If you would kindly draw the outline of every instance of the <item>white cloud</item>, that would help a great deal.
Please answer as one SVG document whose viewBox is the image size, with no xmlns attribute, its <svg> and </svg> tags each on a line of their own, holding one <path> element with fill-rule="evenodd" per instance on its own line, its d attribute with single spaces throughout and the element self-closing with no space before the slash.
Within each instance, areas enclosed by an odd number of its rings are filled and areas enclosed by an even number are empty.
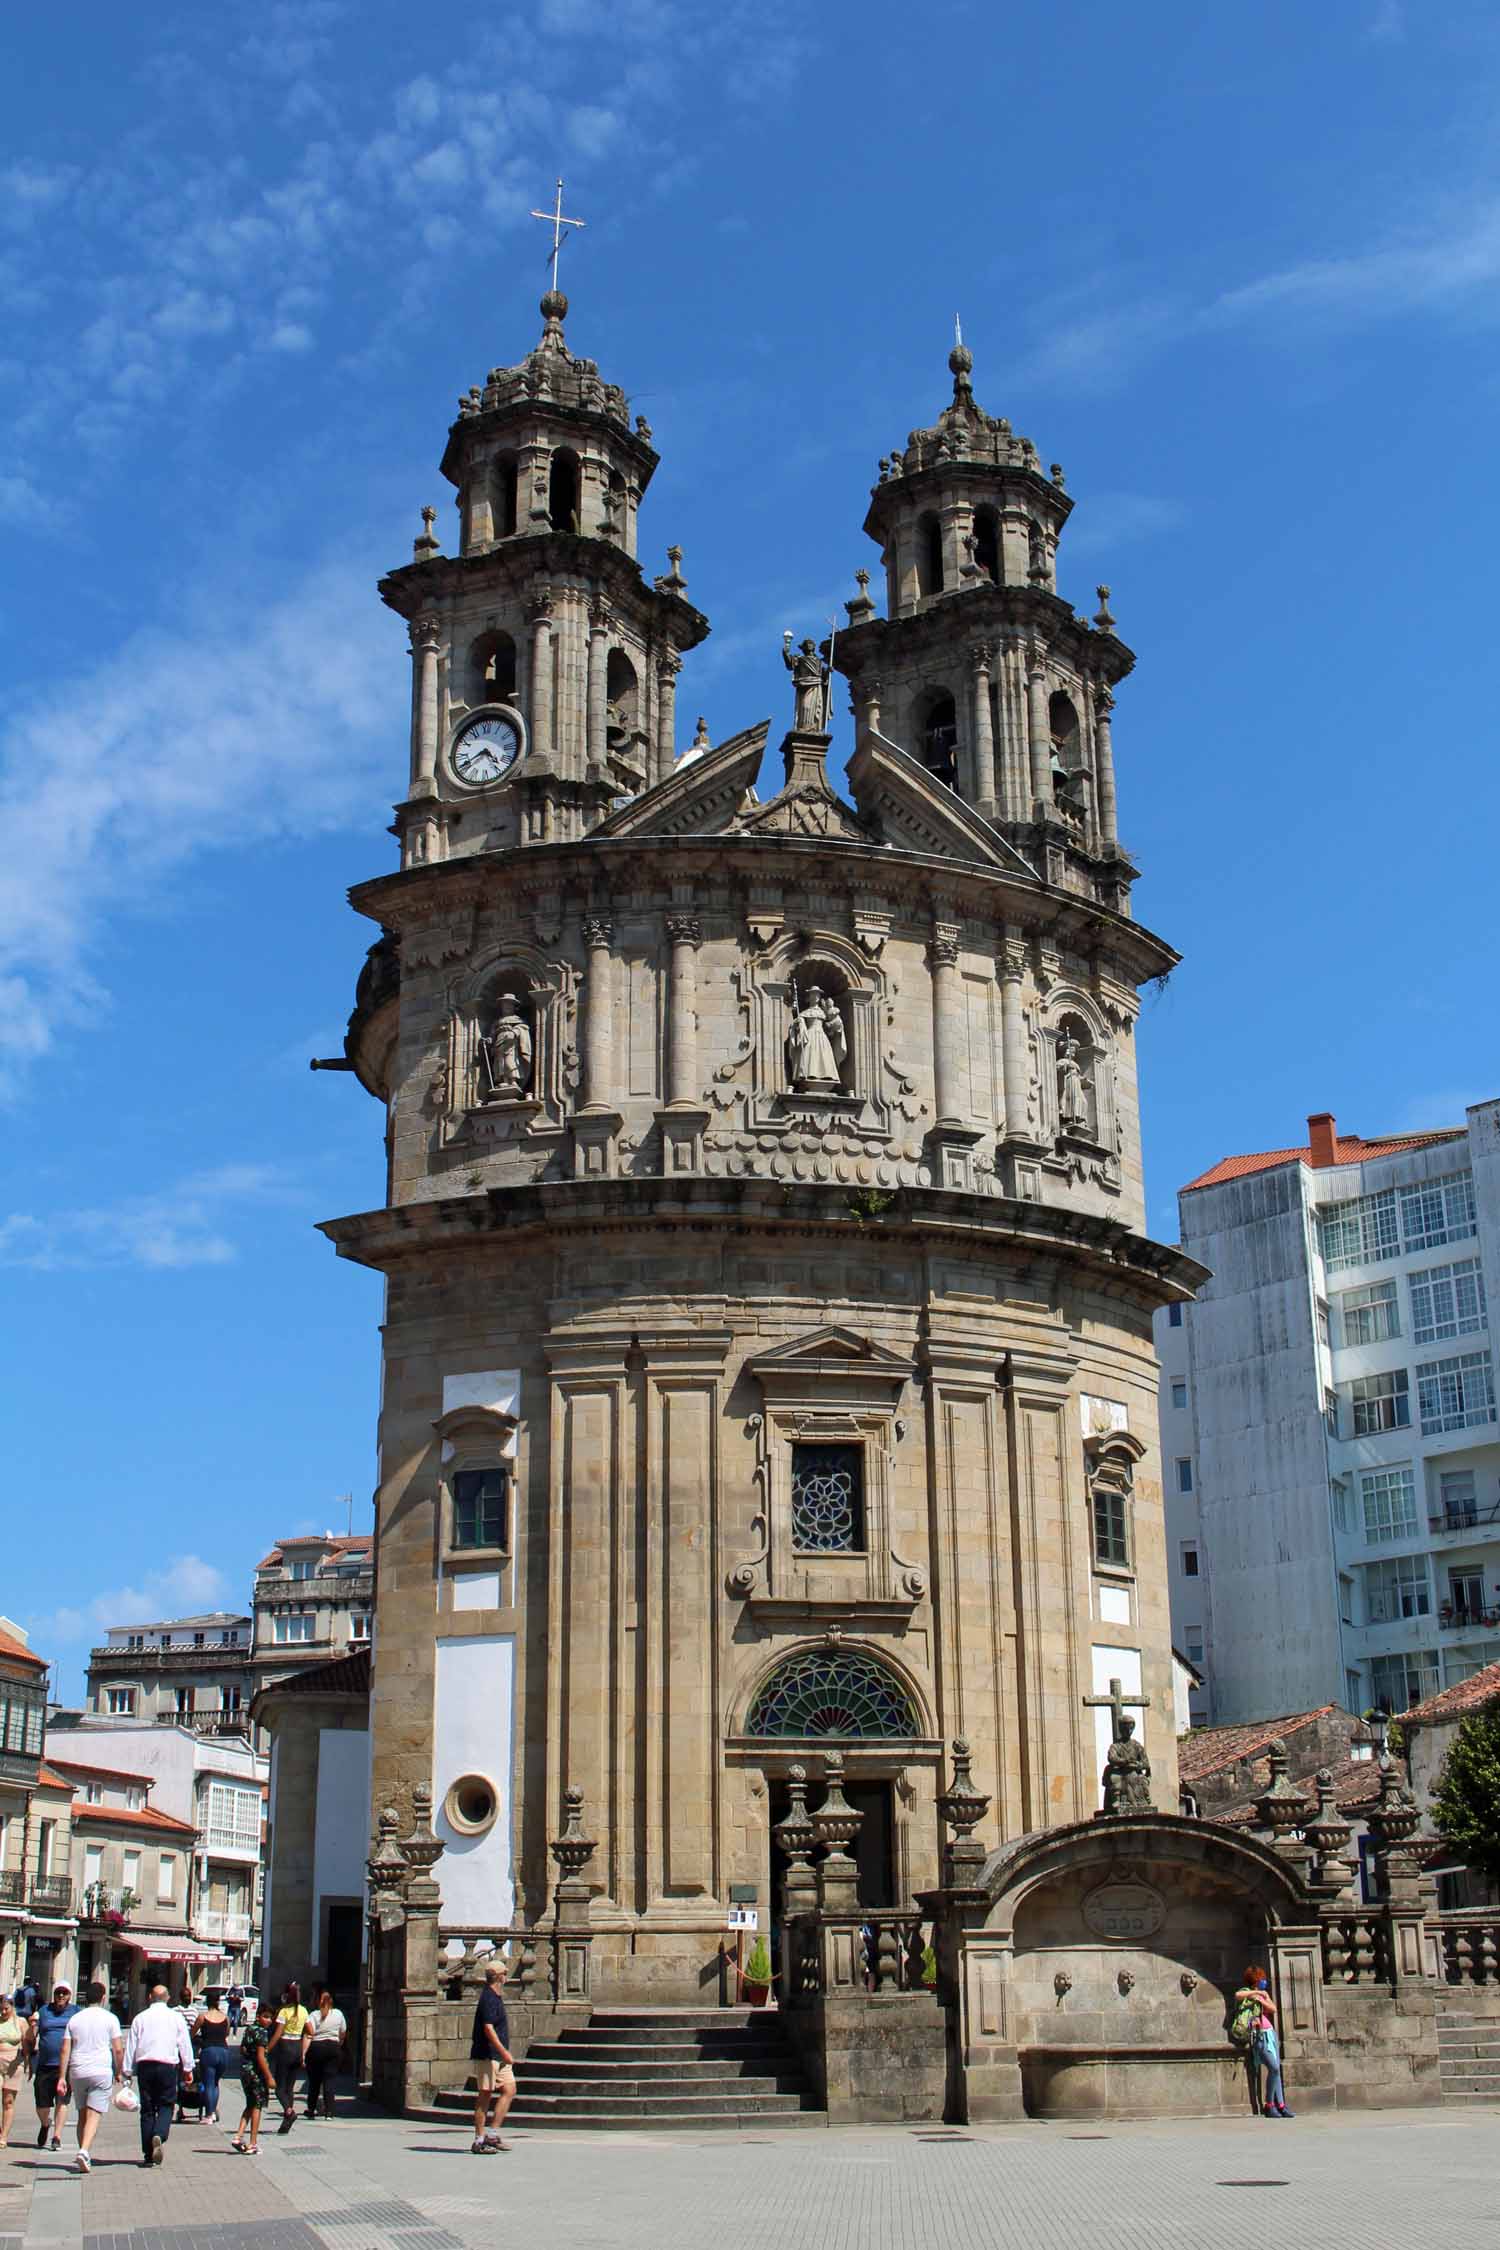
<svg viewBox="0 0 1500 2250">
<path fill-rule="evenodd" d="M 138 1584 L 108 1588 L 79 1605 L 65 1605 L 50 1612 L 22 1617 L 34 1651 L 43 1656 L 58 1643 L 73 1643 L 116 1626 L 138 1625 L 234 1607 L 228 1579 L 218 1568 L 192 1553 L 172 1557 L 160 1570 L 145 1575 Z"/>
<path fill-rule="evenodd" d="M 41 1217 L 22 1212 L 0 1219 L 0 1265 L 49 1271 L 125 1266 L 160 1271 L 231 1263 L 238 1251 L 229 1227 L 251 1209 L 295 1199 L 283 1176 L 271 1167 L 252 1164 L 227 1164 L 187 1176 L 167 1188 L 107 1205 L 59 1210 Z"/>
<path fill-rule="evenodd" d="M 1213 320 L 1234 320 L 1285 310 L 1349 319 L 1381 318 L 1449 303 L 1492 289 L 1500 279 L 1500 199 L 1491 199 L 1446 229 L 1361 252 L 1300 262 L 1220 295 L 1209 310 Z"/>
<path fill-rule="evenodd" d="M 401 709 L 400 640 L 365 590 L 361 561 L 347 555 L 316 569 L 246 627 L 244 600 L 218 599 L 199 628 L 141 634 L 108 662 L 72 681 L 65 724 L 49 690 L 0 721 L 0 824 L 7 839 L 7 881 L 0 895 L 0 952 L 9 1005 L 0 1008 L 0 1087 L 96 1002 L 95 954 L 104 918 L 153 895 L 173 869 L 216 850 L 277 836 L 305 836 L 375 818 L 405 760 L 391 717 Z"/>
<path fill-rule="evenodd" d="M 569 112 L 567 123 L 568 136 L 572 146 L 587 157 L 601 157 L 613 144 L 622 130 L 622 119 L 614 110 L 600 106 L 580 105 Z"/>
<path fill-rule="evenodd" d="M 1406 31 L 1402 0 L 1381 0 L 1367 28 L 1366 37 L 1371 44 L 1398 44 L 1404 42 Z"/>
</svg>

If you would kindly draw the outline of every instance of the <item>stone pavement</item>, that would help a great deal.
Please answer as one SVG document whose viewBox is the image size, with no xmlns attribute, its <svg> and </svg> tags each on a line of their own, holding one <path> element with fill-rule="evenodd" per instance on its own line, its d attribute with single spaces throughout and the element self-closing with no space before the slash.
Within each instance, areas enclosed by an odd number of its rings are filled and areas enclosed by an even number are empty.
<svg viewBox="0 0 1500 2250">
<path fill-rule="evenodd" d="M 229 2151 L 229 2133 L 198 2126 L 176 2128 L 161 2172 L 140 2170 L 134 2119 L 112 2113 L 101 2132 L 94 2174 L 82 2181 L 59 2159 L 21 2144 L 0 2155 L 0 2250 L 461 2250 L 506 2237 L 545 2250 L 776 2250 L 1048 2250 L 1206 2250 L 1223 2241 L 1298 2236 L 1325 2250 L 1366 2250 L 1436 2238 L 1449 2250 L 1492 2250 L 1500 2231 L 1500 2171 L 1494 2155 L 1500 2108 L 1299 2120 L 1285 2127 L 1253 2119 L 1133 2125 L 1034 2124 L 971 2130 L 941 2127 L 764 2133 L 515 2136 L 510 2155 L 472 2159 L 465 2129 L 351 2113 L 331 2126 L 301 2122 L 253 2163 Z"/>
</svg>

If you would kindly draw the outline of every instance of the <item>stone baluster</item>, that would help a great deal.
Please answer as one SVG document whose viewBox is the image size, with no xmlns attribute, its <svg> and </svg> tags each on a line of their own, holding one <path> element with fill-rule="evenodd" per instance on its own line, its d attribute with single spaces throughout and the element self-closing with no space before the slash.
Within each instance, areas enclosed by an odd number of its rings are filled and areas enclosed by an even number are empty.
<svg viewBox="0 0 1500 2250">
<path fill-rule="evenodd" d="M 975 784 L 974 804 L 984 817 L 994 819 L 1000 794 L 1000 783 L 997 775 L 991 693 L 991 674 L 995 658 L 994 645 L 981 642 L 973 651 L 974 670 L 972 683 Z"/>
<path fill-rule="evenodd" d="M 413 660 L 412 747 L 412 796 L 435 795 L 439 723 L 438 664 L 442 635 L 439 618 L 430 613 L 424 613 L 410 623 L 409 634 Z"/>
<path fill-rule="evenodd" d="M 876 1926 L 874 1985 L 876 1990 L 894 1990 L 900 1986 L 902 1953 L 899 1930 L 894 1919 L 887 1917 L 879 1920 Z"/>
</svg>

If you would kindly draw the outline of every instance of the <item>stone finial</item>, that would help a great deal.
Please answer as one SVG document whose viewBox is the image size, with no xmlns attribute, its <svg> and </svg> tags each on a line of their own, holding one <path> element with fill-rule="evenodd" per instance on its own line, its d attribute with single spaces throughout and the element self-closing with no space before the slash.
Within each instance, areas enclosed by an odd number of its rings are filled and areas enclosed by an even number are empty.
<svg viewBox="0 0 1500 2250">
<path fill-rule="evenodd" d="M 808 1781 L 805 1767 L 795 1762 L 787 1770 L 788 1813 L 772 1830 L 774 1840 L 787 1857 L 788 1865 L 783 1884 L 785 1910 L 788 1914 L 805 1908 L 815 1900 L 817 1885 L 811 1855 L 818 1836 L 807 1807 Z"/>
<path fill-rule="evenodd" d="M 870 574 L 867 569 L 861 567 L 854 573 L 858 590 L 856 597 L 844 604 L 851 626 L 860 624 L 875 615 L 876 606 L 869 594 Z"/>
<path fill-rule="evenodd" d="M 667 555 L 670 568 L 666 574 L 658 575 L 654 581 L 655 590 L 679 596 L 686 593 L 687 582 L 680 569 L 683 551 L 679 544 L 668 547 Z"/>
<path fill-rule="evenodd" d="M 441 551 L 439 542 L 435 534 L 436 510 L 432 505 L 422 507 L 423 532 L 414 540 L 413 549 L 414 561 L 424 561 L 438 555 Z"/>
<path fill-rule="evenodd" d="M 636 414 L 635 433 L 642 442 L 649 444 L 653 435 L 652 426 L 643 414 Z"/>
<path fill-rule="evenodd" d="M 1268 1746 L 1270 1773 L 1268 1787 L 1255 1802 L 1259 1825 L 1269 1828 L 1277 1841 L 1306 1826 L 1312 1809 L 1288 1778 L 1289 1761 L 1284 1741 L 1276 1737 Z"/>
<path fill-rule="evenodd" d="M 1315 1879 L 1319 1885 L 1341 1887 L 1348 1874 L 1347 1850 L 1352 1826 L 1338 1814 L 1331 1770 L 1324 1766 L 1315 1775 L 1316 1816 L 1304 1824 L 1304 1838 L 1315 1854 Z"/>
<path fill-rule="evenodd" d="M 409 1864 L 399 1841 L 400 1816 L 395 1808 L 387 1806 L 381 1813 L 378 1822 L 378 1839 L 375 1849 L 366 1864 L 372 1891 L 401 1887 L 409 1871 Z"/>
<path fill-rule="evenodd" d="M 401 1847 L 408 1865 L 419 1876 L 426 1875 L 445 1848 L 432 1830 L 431 1820 L 433 1802 L 431 1790 L 419 1783 L 412 1790 L 412 1825 Z"/>
<path fill-rule="evenodd" d="M 826 1848 L 831 1858 L 843 1858 L 848 1844 L 858 1835 L 864 1815 L 849 1804 L 843 1794 L 844 1760 L 841 1752 L 831 1749 L 824 1757 L 825 1795 L 821 1806 L 811 1818 L 816 1840 Z"/>
<path fill-rule="evenodd" d="M 1382 1767 L 1379 1794 L 1376 1804 L 1366 1815 L 1367 1824 L 1383 1853 L 1400 1850 L 1412 1836 L 1419 1822 L 1420 1813 L 1414 1793 L 1406 1783 L 1400 1759 L 1392 1758 Z"/>
<path fill-rule="evenodd" d="M 1050 474 L 1051 480 L 1060 491 L 1066 489 L 1066 481 L 1062 465 L 1055 462 L 1050 465 Z"/>
<path fill-rule="evenodd" d="M 1109 608 L 1110 587 L 1106 584 L 1101 584 L 1096 587 L 1096 593 L 1099 599 L 1100 607 L 1092 622 L 1100 631 L 1113 631 L 1117 621 Z"/>
<path fill-rule="evenodd" d="M 950 1891 L 973 1890 L 986 1857 L 984 1846 L 971 1834 L 989 1807 L 990 1797 L 976 1788 L 971 1775 L 972 1755 L 967 1739 L 957 1736 L 951 1744 L 951 1773 L 947 1788 L 937 1797 L 936 1807 L 948 1833 L 943 1854 L 943 1882 Z"/>
<path fill-rule="evenodd" d="M 570 1783 L 564 1790 L 564 1822 L 561 1834 L 549 1844 L 549 1850 L 564 1880 L 575 1880 L 593 1857 L 597 1848 L 596 1840 L 584 1836 L 582 1821 L 584 1794 L 580 1786 Z"/>
</svg>

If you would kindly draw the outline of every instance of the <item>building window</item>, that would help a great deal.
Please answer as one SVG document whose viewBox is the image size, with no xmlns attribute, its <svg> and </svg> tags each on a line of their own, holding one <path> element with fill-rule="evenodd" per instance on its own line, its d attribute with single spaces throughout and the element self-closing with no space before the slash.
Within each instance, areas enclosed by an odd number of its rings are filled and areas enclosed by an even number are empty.
<svg viewBox="0 0 1500 2250">
<path fill-rule="evenodd" d="M 1183 1324 L 1183 1306 L 1181 1302 L 1173 1302 L 1168 1309 L 1168 1325 L 1173 1328 L 1180 1328 Z"/>
<path fill-rule="evenodd" d="M 369 1612 L 355 1611 L 350 1614 L 350 1637 L 352 1642 L 364 1643 L 370 1640 L 371 1621 Z"/>
<path fill-rule="evenodd" d="M 1440 1471 L 1439 1480 L 1440 1516 L 1433 1528 L 1454 1529 L 1474 1526 L 1478 1521 L 1476 1476 L 1473 1470 Z"/>
<path fill-rule="evenodd" d="M 234 1784 L 211 1781 L 207 1793 L 206 1822 L 206 1843 L 210 1851 L 217 1847 L 253 1852 L 259 1849 L 261 1826 L 261 1799 L 258 1791 Z"/>
<path fill-rule="evenodd" d="M 1324 1391 L 1324 1419 L 1327 1436 L 1335 1441 L 1339 1439 L 1341 1430 L 1338 1395 L 1336 1391 L 1330 1388 Z"/>
<path fill-rule="evenodd" d="M 289 1567 L 289 1574 L 294 1581 L 306 1580 L 314 1575 L 317 1565 L 315 1559 L 302 1558 L 292 1561 Z"/>
<path fill-rule="evenodd" d="M 311 1643 L 315 1634 L 315 1617 L 313 1613 L 302 1612 L 277 1615 L 274 1620 L 273 1639 L 277 1644 L 294 1644 Z"/>
<path fill-rule="evenodd" d="M 805 1552 L 863 1552 L 865 1543 L 864 1504 L 864 1452 L 860 1445 L 793 1444 L 791 1451 L 791 1519 L 793 1548 Z"/>
<path fill-rule="evenodd" d="M 918 1719 L 900 1683 L 886 1668 L 856 1649 L 834 1652 L 814 1651 L 795 1656 L 780 1666 L 755 1696 L 745 1730 L 752 1737 L 790 1738 L 903 1739 L 919 1734 Z"/>
<path fill-rule="evenodd" d="M 175 1691 L 175 1712 L 180 1717 L 190 1716 L 195 1709 L 196 1697 L 195 1688 L 178 1686 Z"/>
<path fill-rule="evenodd" d="M 103 1784 L 97 1780 L 90 1780 L 85 1783 L 83 1793 L 84 1801 L 89 1804 L 100 1804 L 103 1799 Z"/>
<path fill-rule="evenodd" d="M 134 1651 L 143 1649 L 145 1645 L 145 1635 L 141 1633 L 130 1633 L 127 1637 L 126 1645 L 128 1650 Z"/>
<path fill-rule="evenodd" d="M 1197 1669 L 1201 1669 L 1204 1659 L 1204 1634 L 1201 1626 L 1188 1626 L 1185 1632 L 1185 1653 L 1189 1663 Z"/>
<path fill-rule="evenodd" d="M 1352 1713 L 1360 1713 L 1363 1703 L 1361 1675 L 1357 1667 L 1346 1670 L 1345 1681 L 1346 1707 Z"/>
<path fill-rule="evenodd" d="M 145 1789 L 137 1784 L 126 1785 L 124 1793 L 126 1810 L 144 1810 L 146 1793 Z"/>
<path fill-rule="evenodd" d="M 1098 1566 L 1130 1568 L 1130 1553 L 1128 1507 L 1129 1493 L 1123 1482 L 1113 1477 L 1095 1476 L 1091 1491 L 1095 1561 Z"/>
<path fill-rule="evenodd" d="M 1482 1273 L 1477 1258 L 1429 1268 L 1410 1276 L 1414 1342 L 1421 1344 L 1450 1340 L 1462 1335 L 1476 1333 L 1488 1325 Z"/>
<path fill-rule="evenodd" d="M 1174 1410 L 1185 1410 L 1188 1404 L 1187 1385 L 1186 1380 L 1174 1379 L 1171 1384 L 1171 1404 Z"/>
<path fill-rule="evenodd" d="M 1331 1336 L 1329 1306 L 1326 1299 L 1319 1297 L 1316 1302 L 1317 1325 L 1319 1341 L 1326 1350 L 1331 1347 Z"/>
<path fill-rule="evenodd" d="M 136 1708 L 136 1692 L 134 1688 L 126 1687 L 111 1687 L 106 1690 L 106 1710 L 108 1715 L 123 1716 L 133 1716 Z"/>
<path fill-rule="evenodd" d="M 1435 1651 L 1412 1651 L 1398 1654 L 1372 1657 L 1369 1662 L 1371 1700 L 1377 1706 L 1395 1712 L 1403 1711 L 1436 1691 L 1439 1683 L 1438 1659 Z"/>
<path fill-rule="evenodd" d="M 1191 1494 L 1194 1489 L 1193 1468 L 1191 1459 L 1186 1457 L 1178 1457 L 1175 1462 L 1176 1488 L 1179 1494 Z"/>
<path fill-rule="evenodd" d="M 125 1850 L 122 1860 L 122 1888 L 138 1900 L 141 1893 L 141 1853 L 136 1850 Z"/>
<path fill-rule="evenodd" d="M 170 1905 L 175 1902 L 176 1882 L 176 1855 L 161 1853 L 158 1863 L 157 1904 Z"/>
<path fill-rule="evenodd" d="M 1359 1197 L 1325 1207 L 1318 1214 L 1319 1247 L 1326 1267 L 1332 1272 L 1398 1255 L 1399 1237 L 1396 1193 L 1392 1189 L 1374 1195 Z"/>
<path fill-rule="evenodd" d="M 1434 1434 L 1493 1422 L 1496 1418 L 1491 1360 L 1488 1352 L 1476 1352 L 1436 1361 L 1418 1369 L 1419 1410 L 1423 1434 Z"/>
<path fill-rule="evenodd" d="M 1350 1386 L 1354 1436 L 1367 1436 L 1410 1426 L 1409 1377 L 1405 1368 L 1383 1374 L 1356 1379 Z"/>
<path fill-rule="evenodd" d="M 1400 1191 L 1402 1237 L 1405 1251 L 1412 1252 L 1475 1236 L 1476 1216 L 1472 1176 L 1465 1172 Z"/>
<path fill-rule="evenodd" d="M 1462 1626 L 1487 1622 L 1485 1607 L 1483 1572 L 1478 1570 L 1454 1570 L 1448 1574 L 1448 1600 L 1442 1622 Z"/>
<path fill-rule="evenodd" d="M 1431 1605 L 1426 1557 L 1409 1556 L 1365 1566 L 1366 1623 L 1386 1623 L 1429 1614 Z"/>
<path fill-rule="evenodd" d="M 1197 1578 L 1200 1574 L 1199 1551 L 1196 1542 L 1189 1541 L 1181 1543 L 1181 1568 L 1184 1576 Z"/>
<path fill-rule="evenodd" d="M 1351 1527 L 1349 1484 L 1343 1479 L 1331 1479 L 1330 1490 L 1335 1528 L 1342 1532 L 1348 1532 Z"/>
<path fill-rule="evenodd" d="M 1373 1544 L 1388 1543 L 1414 1535 L 1419 1530 L 1413 1473 L 1410 1464 L 1395 1468 L 1361 1472 L 1360 1480 L 1361 1500 L 1366 1540 Z"/>
<path fill-rule="evenodd" d="M 1338 1576 L 1339 1605 L 1341 1622 L 1347 1625 L 1353 1625 L 1353 1610 L 1354 1582 L 1351 1575 L 1341 1571 Z"/>
<path fill-rule="evenodd" d="M 193 1646 L 196 1648 L 202 1648 L 206 1642 L 206 1634 L 200 1631 L 195 1631 L 193 1635 Z"/>
<path fill-rule="evenodd" d="M 453 1517 L 453 1544 L 455 1548 L 503 1548 L 506 1543 L 506 1500 L 509 1475 L 506 1466 L 498 1465 L 485 1469 L 457 1471 L 452 1478 Z"/>
<path fill-rule="evenodd" d="M 1337 1299 L 1342 1343 L 1346 1346 L 1369 1345 L 1399 1336 L 1399 1306 L 1395 1279 L 1388 1279 L 1343 1292 Z"/>
</svg>

